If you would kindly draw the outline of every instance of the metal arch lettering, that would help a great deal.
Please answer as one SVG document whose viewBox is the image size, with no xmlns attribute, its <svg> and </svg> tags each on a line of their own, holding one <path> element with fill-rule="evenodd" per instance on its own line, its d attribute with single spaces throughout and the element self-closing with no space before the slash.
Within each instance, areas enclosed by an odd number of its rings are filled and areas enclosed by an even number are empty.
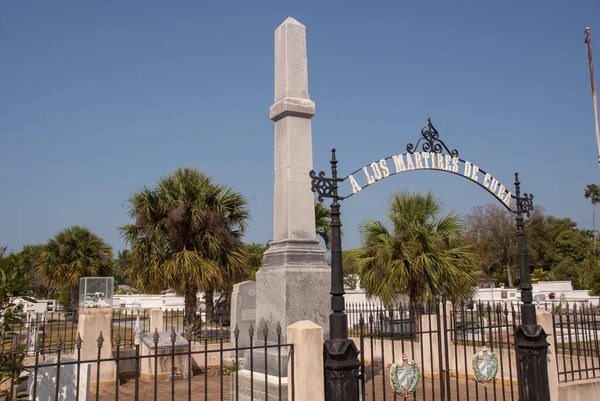
<svg viewBox="0 0 600 401">
<path fill-rule="evenodd" d="M 414 145 L 410 142 L 406 147 L 408 153 L 392 155 L 369 164 L 356 170 L 344 178 L 337 178 L 335 149 L 332 150 L 332 177 L 326 177 L 323 171 L 317 173 L 313 170 L 309 173 L 311 180 L 311 190 L 319 195 L 317 199 L 321 202 L 326 198 L 341 200 L 347 199 L 376 182 L 393 175 L 403 172 L 415 170 L 428 170 L 448 172 L 466 178 L 475 183 L 492 195 L 509 211 L 513 213 L 521 213 L 530 217 L 530 213 L 533 208 L 533 195 L 524 193 L 524 197 L 520 197 L 517 187 L 514 194 L 494 177 L 473 163 L 458 157 L 459 152 L 455 149 L 450 150 L 439 137 L 439 133 L 428 118 L 425 126 L 421 131 L 422 138 Z M 352 190 L 348 195 L 338 195 L 338 184 L 348 180 Z M 366 175 L 367 183 L 361 185 L 355 176 L 357 173 Z M 515 203 L 515 208 L 511 207 L 511 203 Z M 404 164 L 403 157 L 408 161 Z M 423 151 L 418 151 L 420 146 Z M 460 161 L 463 165 L 459 166 Z"/>
<path fill-rule="evenodd" d="M 357 190 L 339 198 L 345 199 L 355 195 L 359 192 L 377 182 L 394 175 L 405 172 L 425 170 L 428 171 L 437 171 L 449 173 L 465 178 L 478 185 L 492 195 L 509 211 L 516 212 L 511 208 L 510 203 L 517 198 L 499 181 L 475 164 L 461 158 L 455 158 L 449 155 L 456 163 L 460 163 L 458 168 L 450 169 L 428 166 L 405 168 L 396 166 L 396 170 L 392 170 L 395 163 L 394 159 L 410 157 L 412 161 L 412 154 L 407 153 L 390 156 L 380 160 L 378 163 L 384 161 L 390 170 L 388 175 L 379 178 L 372 176 L 372 182 L 361 185 L 357 177 L 366 174 L 374 163 L 369 164 L 354 171 L 351 174 L 338 181 L 341 182 L 347 181 L 353 189 L 357 186 Z M 466 165 L 470 169 L 476 168 L 474 173 L 465 174 Z M 352 185 L 353 180 L 357 185 Z M 415 154 L 423 154 L 420 152 Z M 423 152 L 428 155 L 429 153 Z"/>
</svg>

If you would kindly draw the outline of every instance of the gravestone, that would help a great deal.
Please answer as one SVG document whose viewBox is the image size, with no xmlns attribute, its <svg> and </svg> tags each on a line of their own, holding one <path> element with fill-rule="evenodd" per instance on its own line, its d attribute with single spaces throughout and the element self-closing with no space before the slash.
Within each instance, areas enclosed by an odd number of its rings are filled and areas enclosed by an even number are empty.
<svg viewBox="0 0 600 401">
<path fill-rule="evenodd" d="M 253 281 L 246 281 L 235 285 L 234 285 L 232 294 L 231 313 L 231 327 L 237 327 L 239 331 L 238 341 L 237 343 L 238 347 L 246 347 L 250 346 L 250 342 L 248 332 L 251 324 L 254 324 L 256 316 L 256 283 Z"/>
<path fill-rule="evenodd" d="M 27 316 L 27 326 L 26 349 L 26 354 L 29 356 L 35 356 L 35 351 L 38 344 L 39 344 L 40 338 L 42 338 L 46 316 L 46 312 L 41 313 L 35 312 L 29 312 Z"/>
<path fill-rule="evenodd" d="M 560 302 L 560 305 L 561 309 L 566 309 L 567 307 L 567 302 L 566 297 L 564 293 L 561 293 L 559 298 Z"/>
<path fill-rule="evenodd" d="M 30 371 L 28 382 L 28 388 L 29 400 L 33 400 L 34 386 L 35 384 L 35 401 L 71 401 L 77 399 L 77 378 L 78 364 L 63 364 L 69 362 L 76 362 L 76 359 L 68 358 L 61 358 L 60 361 L 59 393 L 58 400 L 56 398 L 57 373 L 57 358 L 39 362 L 39 367 L 36 374 L 34 370 Z M 90 387 L 90 363 L 83 363 L 79 365 L 79 400 L 83 401 L 87 401 Z"/>
<path fill-rule="evenodd" d="M 172 380 L 172 368 L 175 367 L 175 378 L 187 379 L 191 372 L 188 355 L 188 342 L 181 334 L 176 334 L 175 343 L 172 342 L 171 333 L 161 331 L 158 335 L 158 341 L 155 348 L 154 333 L 140 333 L 140 355 L 143 357 L 140 362 L 141 377 L 154 378 L 155 375 L 166 380 Z M 174 362 L 171 356 L 175 353 Z M 156 371 L 155 368 L 155 358 L 156 360 Z"/>
</svg>

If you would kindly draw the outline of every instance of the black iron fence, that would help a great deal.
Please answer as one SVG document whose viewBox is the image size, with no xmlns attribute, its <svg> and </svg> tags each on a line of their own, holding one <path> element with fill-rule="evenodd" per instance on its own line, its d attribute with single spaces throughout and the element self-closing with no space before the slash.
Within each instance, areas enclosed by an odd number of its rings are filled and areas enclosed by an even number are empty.
<svg viewBox="0 0 600 401">
<path fill-rule="evenodd" d="M 395 394 L 390 384 L 390 368 L 393 363 L 401 361 L 402 355 L 417 362 L 420 370 L 420 379 L 413 395 L 415 400 L 514 400 L 517 396 L 517 376 L 513 342 L 515 324 L 519 318 L 518 311 L 509 304 L 476 302 L 468 304 L 454 304 L 444 302 L 431 305 L 414 305 L 398 304 L 391 308 L 385 308 L 381 305 L 368 303 L 347 305 L 350 334 L 358 337 L 356 343 L 360 344 L 362 367 L 361 400 L 391 400 L 402 399 L 401 395 Z M 485 347 L 498 356 L 498 373 L 494 381 L 486 385 L 480 384 L 474 379 L 472 363 L 474 355 Z"/>
<path fill-rule="evenodd" d="M 29 355 L 33 355 L 36 343 L 40 345 L 40 355 L 51 355 L 57 353 L 57 340 L 61 338 L 61 348 L 63 352 L 72 352 L 76 351 L 77 335 L 77 319 L 73 314 L 66 312 L 57 312 L 35 313 L 23 313 L 21 320 L 17 323 L 9 325 L 7 330 L 1 332 L 2 341 L 1 350 L 5 351 L 6 347 L 22 345 Z M 133 343 L 137 323 L 143 332 L 150 331 L 150 309 L 114 309 L 110 334 L 112 338 L 121 337 L 124 348 Z M 192 341 L 201 343 L 207 340 L 211 343 L 217 343 L 221 337 L 227 342 L 231 339 L 231 331 L 229 326 L 223 325 L 222 319 L 203 314 L 198 317 L 201 321 L 201 327 L 192 336 Z M 184 321 L 185 315 L 183 310 L 170 309 L 163 311 L 163 327 L 170 328 L 174 326 L 176 333 L 184 334 Z M 11 341 L 7 341 L 9 336 Z"/>
<path fill-rule="evenodd" d="M 553 319 L 553 332 L 559 381 L 563 382 L 583 380 L 592 378 L 600 377 L 600 310 L 595 306 L 585 303 L 555 303 L 545 308 L 552 311 Z"/>
<path fill-rule="evenodd" d="M 26 354 L 22 345 L 15 344 L 2 350 L 0 361 L 0 395 L 12 400 L 28 395 L 35 400 L 180 400 L 245 400 L 264 399 L 279 400 L 288 399 L 287 386 L 292 386 L 291 399 L 294 399 L 293 384 L 293 345 L 282 343 L 281 327 L 276 327 L 277 341 L 267 341 L 268 330 L 264 329 L 256 332 L 252 326 L 245 334 L 234 329 L 231 342 L 227 342 L 222 331 L 216 341 L 205 337 L 200 341 L 194 341 L 190 335 L 180 336 L 173 325 L 167 338 L 157 332 L 139 334 L 126 340 L 117 333 L 112 339 L 100 332 L 98 338 L 82 340 L 77 333 L 73 352 L 69 351 L 59 335 L 54 345 L 54 354 L 50 356 L 42 352 L 44 342 L 40 341 L 34 346 L 33 354 Z M 267 359 L 273 355 L 288 355 L 292 368 L 288 373 L 286 358 L 276 358 L 277 363 Z M 243 337 L 247 346 L 240 346 Z"/>
</svg>

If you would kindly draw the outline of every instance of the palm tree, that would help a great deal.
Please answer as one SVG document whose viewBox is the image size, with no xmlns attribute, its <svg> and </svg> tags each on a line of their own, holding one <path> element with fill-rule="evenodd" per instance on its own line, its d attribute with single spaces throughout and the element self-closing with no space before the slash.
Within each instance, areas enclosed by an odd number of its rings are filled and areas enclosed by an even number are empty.
<svg viewBox="0 0 600 401">
<path fill-rule="evenodd" d="M 389 305 L 399 293 L 407 293 L 412 304 L 417 303 L 428 297 L 432 298 L 446 291 L 447 295 L 455 300 L 467 300 L 472 297 L 476 283 L 473 273 L 477 266 L 475 253 L 471 247 L 463 244 L 462 237 L 464 226 L 460 217 L 453 212 L 438 218 L 441 206 L 430 191 L 426 196 L 402 192 L 393 195 L 390 200 L 388 216 L 392 228 L 387 228 L 383 223 L 370 219 L 361 224 L 360 229 L 363 239 L 363 247 L 352 251 L 355 273 L 359 276 L 360 284 L 368 296 L 378 296 L 384 304 Z"/>
<path fill-rule="evenodd" d="M 244 274 L 247 258 L 241 239 L 249 214 L 245 197 L 228 187 L 214 183 L 212 179 L 194 168 L 188 166 L 160 179 L 155 189 L 145 188 L 129 197 L 129 215 L 136 223 L 120 226 L 121 234 L 131 246 L 131 263 L 127 273 L 136 288 L 143 290 L 157 291 L 172 287 L 185 295 L 185 327 L 197 330 L 200 324 L 196 316 L 199 289 L 205 291 L 208 313 L 212 312 L 213 301 L 212 296 L 214 291 L 227 289 Z"/>
<path fill-rule="evenodd" d="M 316 235 L 322 239 L 327 250 L 331 249 L 330 248 L 331 242 L 331 209 L 324 206 L 322 202 L 315 201 L 314 209 L 315 211 L 315 219 Z"/>
<path fill-rule="evenodd" d="M 75 225 L 62 230 L 44 244 L 39 258 L 36 263 L 38 271 L 47 285 L 54 285 L 69 288 L 71 293 L 71 307 L 76 315 L 79 304 L 79 281 L 81 277 L 89 276 L 93 277 L 97 276 L 101 277 L 110 275 L 113 261 L 112 248 L 98 236 L 85 227 Z"/>
<path fill-rule="evenodd" d="M 593 218 L 594 242 L 594 252 L 596 248 L 596 241 L 597 233 L 595 219 L 595 213 L 596 205 L 600 200 L 600 187 L 595 184 L 589 184 L 584 191 L 584 195 L 586 199 L 591 199 L 593 207 Z"/>
</svg>

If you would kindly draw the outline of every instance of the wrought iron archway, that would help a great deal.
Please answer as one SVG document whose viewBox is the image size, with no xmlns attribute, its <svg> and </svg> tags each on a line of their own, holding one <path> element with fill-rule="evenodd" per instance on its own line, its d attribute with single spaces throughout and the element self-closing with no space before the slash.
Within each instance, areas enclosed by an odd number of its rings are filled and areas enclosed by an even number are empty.
<svg viewBox="0 0 600 401">
<path fill-rule="evenodd" d="M 340 201 L 355 195 L 358 191 L 346 196 L 338 195 L 339 184 L 347 180 L 361 168 L 343 178 L 338 178 L 336 151 L 334 147 L 330 162 L 332 175 L 328 178 L 323 170 L 317 174 L 313 169 L 309 174 L 311 179 L 311 188 L 318 196 L 319 202 L 327 198 L 332 199 L 331 208 L 331 290 L 330 339 L 325 342 L 325 383 L 326 401 L 358 401 L 358 379 L 360 364 L 357 346 L 348 337 L 347 317 L 345 311 L 342 260 Z M 515 173 L 514 209 L 506 202 L 500 202 L 515 215 L 516 231 L 518 242 L 518 262 L 520 275 L 521 305 L 522 319 L 515 332 L 515 349 L 518 361 L 517 368 L 519 387 L 519 400 L 524 401 L 550 401 L 550 397 L 547 364 L 548 344 L 544 330 L 537 323 L 535 307 L 533 301 L 532 287 L 528 264 L 524 226 L 524 216 L 529 217 L 533 207 L 533 195 L 525 193 L 521 196 L 519 174 Z M 458 159 L 458 151 L 454 149 L 450 150 L 439 137 L 439 133 L 428 118 L 427 123 L 421 131 L 421 136 L 415 145 L 409 143 L 406 147 L 408 154 L 414 154 L 421 145 L 422 152 L 436 155 L 445 154 Z M 488 188 L 475 181 L 480 186 L 493 194 Z M 444 169 L 436 171 L 456 172 Z"/>
</svg>

